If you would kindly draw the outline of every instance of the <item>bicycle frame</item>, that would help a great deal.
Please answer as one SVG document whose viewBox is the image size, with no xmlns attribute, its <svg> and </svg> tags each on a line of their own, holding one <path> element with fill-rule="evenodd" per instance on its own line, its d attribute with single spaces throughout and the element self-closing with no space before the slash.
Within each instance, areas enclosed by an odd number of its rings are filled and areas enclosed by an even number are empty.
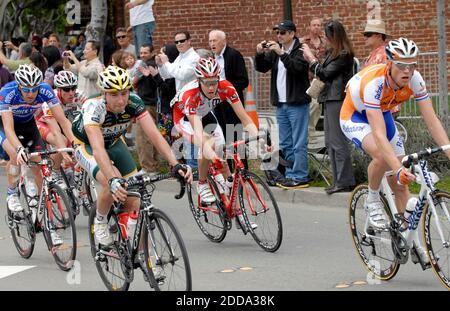
<svg viewBox="0 0 450 311">
<path fill-rule="evenodd" d="M 430 172 L 428 170 L 426 160 L 419 160 L 418 164 L 414 165 L 413 171 L 415 172 L 416 178 L 421 187 L 419 192 L 418 201 L 413 212 L 410 216 L 408 223 L 408 227 L 402 234 L 406 241 L 406 245 L 409 250 L 411 248 L 414 236 L 414 232 L 418 229 L 418 225 L 423 215 L 423 211 L 425 207 L 425 203 L 427 202 L 432 213 L 436 214 L 436 208 L 434 203 L 433 194 L 436 190 L 434 185 L 435 183 Z M 381 187 L 381 191 L 387 202 L 392 215 L 398 214 L 394 198 L 386 178 L 393 173 L 386 173 L 382 180 Z M 368 234 L 367 230 L 369 227 L 369 217 L 367 217 L 365 225 L 365 234 L 371 238 L 378 239 L 387 245 L 391 245 L 391 240 Z M 449 242 L 445 240 L 444 236 L 438 217 L 434 217 L 440 238 L 441 238 L 443 245 L 447 245 Z M 450 222 L 450 214 L 444 208 L 446 217 Z"/>
<path fill-rule="evenodd" d="M 244 165 L 242 161 L 238 152 L 232 152 L 228 149 L 225 149 L 225 156 L 233 156 L 234 166 L 234 178 L 233 183 L 230 194 L 228 199 L 225 193 L 219 193 L 221 201 L 223 202 L 227 214 L 230 220 L 235 217 L 240 208 L 236 206 L 238 187 L 240 183 L 248 198 L 249 195 L 249 190 L 246 184 L 243 179 L 241 171 L 244 169 Z M 253 180 L 250 179 L 249 182 L 259 201 L 262 204 L 264 212 L 267 208 L 267 205 L 261 197 L 257 188 Z M 221 165 L 217 161 L 212 163 L 209 168 L 209 173 L 212 177 L 219 173 L 218 171 Z M 200 197 L 198 197 L 198 205 L 200 209 L 218 214 L 219 212 L 217 209 L 202 205 L 200 201 Z M 246 141 L 242 140 L 236 142 L 232 144 L 232 150 L 236 150 L 237 147 L 245 143 Z M 249 206 L 252 214 L 256 215 L 257 214 L 252 202 L 249 199 Z M 214 187 L 210 187 L 213 192 Z M 218 187 L 222 187 L 219 184 Z"/>
</svg>

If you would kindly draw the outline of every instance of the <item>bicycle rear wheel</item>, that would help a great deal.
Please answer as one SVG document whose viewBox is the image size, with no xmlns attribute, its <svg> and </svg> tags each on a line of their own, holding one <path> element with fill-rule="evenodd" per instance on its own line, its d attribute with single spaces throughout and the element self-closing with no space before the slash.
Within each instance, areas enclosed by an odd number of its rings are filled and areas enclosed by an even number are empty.
<svg viewBox="0 0 450 311">
<path fill-rule="evenodd" d="M 220 243 L 225 239 L 229 223 L 226 219 L 224 208 L 220 198 L 218 194 L 219 192 L 215 183 L 212 177 L 208 175 L 208 181 L 211 187 L 212 192 L 216 195 L 216 201 L 214 204 L 207 206 L 200 205 L 199 196 L 195 186 L 191 185 L 187 185 L 187 191 L 190 208 L 195 220 L 201 231 L 209 240 L 216 243 Z"/>
<path fill-rule="evenodd" d="M 91 208 L 89 216 L 89 236 L 92 256 L 95 260 L 97 270 L 103 282 L 109 291 L 127 291 L 130 285 L 129 276 L 131 273 L 132 269 L 123 264 L 120 250 L 123 244 L 127 242 L 124 240 L 119 227 L 117 216 L 110 212 L 108 221 L 108 225 L 110 232 L 113 237 L 113 245 L 107 249 L 99 249 L 97 240 L 95 239 L 94 228 L 94 222 L 96 215 L 96 208 Z"/>
<path fill-rule="evenodd" d="M 144 230 L 144 247 L 145 261 L 147 264 L 147 269 L 155 283 L 154 289 L 158 291 L 188 291 L 192 290 L 192 282 L 190 264 L 186 248 L 179 232 L 167 214 L 158 209 L 153 209 L 146 218 L 146 222 L 147 230 Z"/>
<path fill-rule="evenodd" d="M 258 175 L 246 170 L 242 170 L 242 179 L 238 189 L 239 199 L 243 217 L 246 223 L 245 225 L 258 245 L 267 252 L 276 252 L 281 245 L 283 234 L 281 215 L 276 201 L 271 191 L 267 185 Z"/>
<path fill-rule="evenodd" d="M 449 260 L 450 256 L 450 192 L 438 191 L 433 195 L 433 199 L 435 206 L 435 215 L 427 203 L 427 205 L 424 210 L 425 216 L 423 222 L 424 239 L 426 243 L 427 253 L 434 271 L 443 284 L 450 290 L 450 264 Z"/>
<path fill-rule="evenodd" d="M 12 238 L 15 246 L 20 256 L 26 259 L 30 258 L 33 253 L 36 238 L 36 234 L 35 230 L 34 225 L 26 197 L 25 185 L 21 185 L 19 193 L 19 199 L 23 208 L 25 208 L 20 212 L 11 212 L 8 207 L 6 207 L 7 213 L 7 222 L 10 229 Z"/>
<path fill-rule="evenodd" d="M 377 279 L 386 280 L 392 279 L 398 272 L 400 266 L 392 247 L 390 230 L 378 230 L 371 227 L 368 223 L 368 216 L 364 208 L 368 193 L 368 185 L 359 185 L 352 193 L 349 209 L 349 224 L 352 237 L 356 250 L 364 265 Z M 381 197 L 384 206 L 385 216 L 387 216 L 388 222 L 392 222 L 393 218 L 386 201 Z"/>
<path fill-rule="evenodd" d="M 52 218 L 51 220 L 52 226 L 63 241 L 63 243 L 59 245 L 53 245 L 50 233 L 48 226 L 44 226 L 44 234 L 50 250 L 59 268 L 64 271 L 67 271 L 71 269 L 74 263 L 76 257 L 77 247 L 76 231 L 71 204 L 69 204 L 69 199 L 66 191 L 62 189 L 59 185 L 55 184 L 49 187 L 49 194 L 48 198 L 50 202 L 52 210 Z M 45 222 L 50 220 L 47 208 L 45 212 Z"/>
</svg>

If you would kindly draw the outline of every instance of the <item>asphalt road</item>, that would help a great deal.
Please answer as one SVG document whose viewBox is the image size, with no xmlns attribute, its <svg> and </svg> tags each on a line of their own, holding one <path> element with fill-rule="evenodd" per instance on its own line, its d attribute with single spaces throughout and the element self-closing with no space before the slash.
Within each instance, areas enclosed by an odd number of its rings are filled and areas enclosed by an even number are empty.
<svg viewBox="0 0 450 311">
<path fill-rule="evenodd" d="M 367 274 L 356 253 L 351 240 L 347 220 L 347 209 L 340 207 L 321 206 L 320 201 L 313 205 L 298 203 L 279 203 L 284 227 L 284 238 L 280 249 L 274 254 L 265 252 L 259 248 L 250 236 L 245 236 L 234 228 L 220 244 L 211 243 L 200 232 L 187 206 L 187 199 L 175 200 L 172 193 L 157 190 L 154 196 L 154 203 L 165 210 L 174 220 L 182 234 L 188 250 L 191 264 L 194 290 L 218 291 L 228 290 L 243 291 L 247 290 L 262 291 L 301 291 L 305 290 L 324 291 L 406 290 L 411 291 L 446 290 L 431 270 L 422 271 L 419 266 L 408 263 L 402 267 L 396 277 L 392 281 L 373 284 L 373 280 L 367 280 Z M 105 290 L 90 254 L 87 224 L 87 217 L 79 216 L 76 221 L 79 245 L 75 269 L 68 273 L 59 270 L 47 249 L 42 235 L 38 234 L 36 247 L 32 257 L 26 261 L 18 255 L 5 222 L 6 203 L 0 211 L 0 290 L 9 291 L 32 290 L 90 291 L 97 290 Z M 148 286 L 143 280 L 141 272 L 136 270 L 135 280 L 129 290 L 148 290 Z M 6 181 L 4 176 L 0 176 L 0 189 L 6 189 Z M 0 198 L 2 202 L 6 201 L 6 191 L 2 191 Z"/>
</svg>

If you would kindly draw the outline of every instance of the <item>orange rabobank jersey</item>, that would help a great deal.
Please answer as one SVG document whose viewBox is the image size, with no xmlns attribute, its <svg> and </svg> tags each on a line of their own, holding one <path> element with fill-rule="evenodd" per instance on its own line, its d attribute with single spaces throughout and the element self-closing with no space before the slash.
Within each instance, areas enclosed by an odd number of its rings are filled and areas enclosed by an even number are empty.
<svg viewBox="0 0 450 311">
<path fill-rule="evenodd" d="M 388 68 L 386 64 L 379 64 L 369 66 L 365 68 L 350 79 L 346 87 L 346 95 L 340 115 L 341 120 L 350 120 L 354 112 L 362 113 L 367 109 L 381 109 L 382 113 L 388 111 L 406 101 L 413 95 L 417 103 L 429 97 L 424 80 L 419 72 L 415 70 L 408 85 L 398 90 L 394 90 L 387 80 L 387 72 Z"/>
</svg>

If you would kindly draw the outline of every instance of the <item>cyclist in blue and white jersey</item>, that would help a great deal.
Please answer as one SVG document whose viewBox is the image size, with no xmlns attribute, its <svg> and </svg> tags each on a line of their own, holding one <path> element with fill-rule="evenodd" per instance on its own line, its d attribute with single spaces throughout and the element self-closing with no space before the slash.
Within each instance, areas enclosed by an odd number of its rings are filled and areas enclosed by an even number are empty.
<svg viewBox="0 0 450 311">
<path fill-rule="evenodd" d="M 44 148 L 44 143 L 39 133 L 35 120 L 35 116 L 39 111 L 43 103 L 47 103 L 55 119 L 61 126 L 67 138 L 73 141 L 73 136 L 71 128 L 71 122 L 65 117 L 64 112 L 60 105 L 59 99 L 55 96 L 53 91 L 49 84 L 43 82 L 42 72 L 34 65 L 26 64 L 20 66 L 15 73 L 15 80 L 5 85 L 0 91 L 0 155 L 3 154 L 9 162 L 7 166 L 8 185 L 7 198 L 7 204 L 9 209 L 15 213 L 22 210 L 17 193 L 17 181 L 20 170 L 19 166 L 25 163 L 28 159 L 28 152 L 33 152 Z M 42 182 L 42 178 L 38 167 L 34 167 L 33 170 L 38 188 L 40 188 Z M 67 154 L 63 154 L 64 158 L 68 161 L 71 161 L 71 157 Z M 40 161 L 37 157 L 30 159 L 34 161 Z M 66 147 L 63 145 L 56 147 L 61 148 Z"/>
</svg>

